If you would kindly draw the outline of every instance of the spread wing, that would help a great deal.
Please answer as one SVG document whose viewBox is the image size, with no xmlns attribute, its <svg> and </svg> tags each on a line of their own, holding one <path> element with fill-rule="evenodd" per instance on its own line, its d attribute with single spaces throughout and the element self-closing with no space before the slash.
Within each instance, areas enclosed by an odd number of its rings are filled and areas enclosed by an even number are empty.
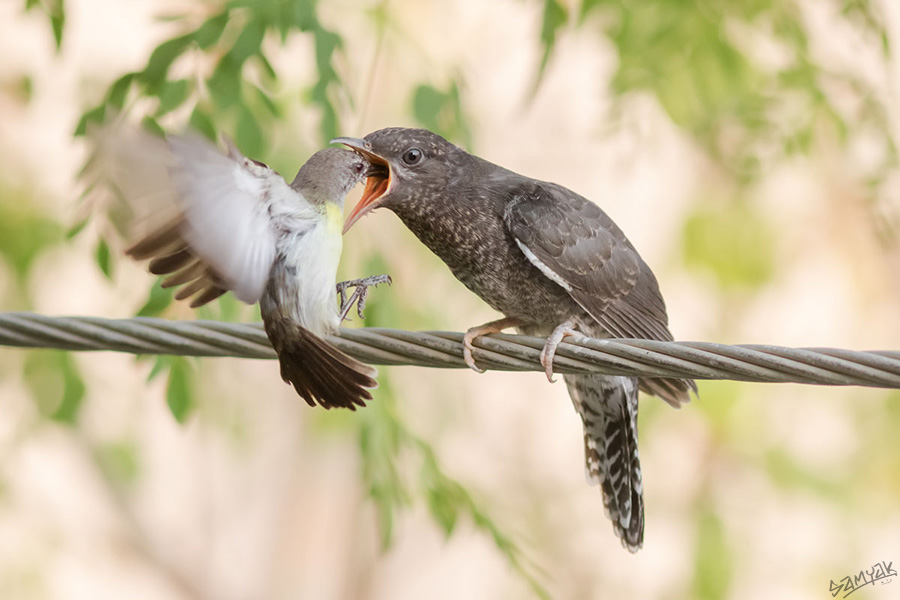
<svg viewBox="0 0 900 600">
<path fill-rule="evenodd" d="M 241 300 L 250 303 L 257 301 L 263 293 L 276 253 L 276 237 L 267 208 L 269 197 L 278 179 L 286 189 L 283 179 L 266 167 L 251 170 L 252 164 L 232 147 L 228 157 L 201 137 L 180 136 L 169 139 L 174 159 L 172 179 L 184 210 L 184 218 L 179 229 L 189 249 Z"/>
<path fill-rule="evenodd" d="M 566 189 L 552 184 L 535 184 L 521 189 L 506 207 L 504 217 L 506 226 L 525 256 L 546 276 L 567 290 L 571 297 L 612 336 L 669 341 L 673 339 L 668 327 L 665 307 L 655 276 L 614 222 L 596 205 Z M 640 384 L 643 390 L 658 396 L 675 406 L 688 400 L 687 389 L 697 389 L 691 380 L 641 379 Z"/>
<path fill-rule="evenodd" d="M 596 205 L 564 188 L 544 184 L 531 187 L 516 195 L 507 206 L 504 217 L 507 228 L 529 260 L 547 276 L 566 289 L 575 301 L 612 335 L 617 337 L 671 340 L 664 303 L 654 275 L 612 220 Z"/>
<path fill-rule="evenodd" d="M 262 296 L 276 253 L 277 232 L 271 214 L 273 205 L 287 201 L 296 206 L 309 206 L 302 197 L 288 186 L 280 176 L 266 166 L 246 158 L 232 146 L 226 155 L 208 141 L 195 135 L 174 136 L 165 141 L 142 132 L 129 132 L 127 144 L 120 141 L 111 160 L 117 164 L 112 180 L 135 213 L 145 215 L 145 235 L 127 252 L 137 259 L 151 259 L 150 272 L 171 275 L 162 282 L 165 287 L 184 285 L 175 298 L 194 297 L 192 306 L 200 306 L 230 290 L 242 301 L 253 304 Z M 136 188 L 135 181 L 141 181 L 142 189 Z"/>
</svg>

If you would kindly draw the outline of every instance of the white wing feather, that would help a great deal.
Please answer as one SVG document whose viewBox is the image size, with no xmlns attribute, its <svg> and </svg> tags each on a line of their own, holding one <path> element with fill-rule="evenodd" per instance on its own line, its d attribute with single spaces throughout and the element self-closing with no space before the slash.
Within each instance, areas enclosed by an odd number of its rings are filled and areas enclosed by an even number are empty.
<svg viewBox="0 0 900 600">
<path fill-rule="evenodd" d="M 283 179 L 270 169 L 261 167 L 252 172 L 247 167 L 249 160 L 225 155 L 204 139 L 193 136 L 174 136 L 168 140 L 174 156 L 172 176 L 185 216 L 182 234 L 192 251 L 214 271 L 240 300 L 250 303 L 258 301 L 264 290 L 276 253 L 276 236 L 268 208 L 273 199 L 272 194 L 277 187 L 287 188 Z"/>
<path fill-rule="evenodd" d="M 300 193 L 290 187 L 281 176 L 266 166 L 246 158 L 229 142 L 227 155 L 204 138 L 191 134 L 169 137 L 167 141 L 121 123 L 94 133 L 97 144 L 92 169 L 115 188 L 127 203 L 133 238 L 141 238 L 177 223 L 179 236 L 193 255 L 212 271 L 217 286 L 230 290 L 242 301 L 253 304 L 262 296 L 278 250 L 278 239 L 284 233 L 301 233 L 313 226 L 321 215 Z"/>
</svg>

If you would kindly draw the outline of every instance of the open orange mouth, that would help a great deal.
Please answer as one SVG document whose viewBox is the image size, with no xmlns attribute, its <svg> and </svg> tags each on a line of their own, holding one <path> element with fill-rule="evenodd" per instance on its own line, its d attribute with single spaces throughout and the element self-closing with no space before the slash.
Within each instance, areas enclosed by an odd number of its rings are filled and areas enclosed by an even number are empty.
<svg viewBox="0 0 900 600">
<path fill-rule="evenodd" d="M 379 206 L 383 198 L 390 193 L 393 183 L 392 171 L 389 163 L 383 158 L 372 152 L 370 144 L 364 140 L 355 138 L 335 138 L 331 143 L 341 143 L 360 154 L 370 163 L 363 195 L 351 212 L 344 224 L 343 233 L 345 233 L 361 218 Z"/>
</svg>

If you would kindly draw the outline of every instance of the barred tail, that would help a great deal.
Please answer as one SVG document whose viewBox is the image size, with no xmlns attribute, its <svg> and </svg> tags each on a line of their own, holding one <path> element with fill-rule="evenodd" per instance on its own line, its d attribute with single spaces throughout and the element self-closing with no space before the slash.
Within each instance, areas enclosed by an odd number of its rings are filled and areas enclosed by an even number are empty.
<svg viewBox="0 0 900 600">
<path fill-rule="evenodd" d="M 377 388 L 377 383 L 374 378 L 377 374 L 376 369 L 350 357 L 310 331 L 290 321 L 282 319 L 265 321 L 266 332 L 278 355 L 281 369 L 281 376 L 285 382 L 292 384 L 297 393 L 312 407 L 317 403 L 325 408 L 340 407 L 355 410 L 357 406 L 364 407 L 366 400 L 371 400 L 373 395 L 367 390 Z"/>
<path fill-rule="evenodd" d="M 586 475 L 591 484 L 600 485 L 607 517 L 611 519 L 615 533 L 621 540 L 624 547 L 634 554 L 643 546 L 644 510 L 642 494 L 642 477 L 637 442 L 638 382 L 634 378 L 591 375 L 566 375 L 565 380 L 572 400 L 583 421 L 585 445 Z"/>
</svg>

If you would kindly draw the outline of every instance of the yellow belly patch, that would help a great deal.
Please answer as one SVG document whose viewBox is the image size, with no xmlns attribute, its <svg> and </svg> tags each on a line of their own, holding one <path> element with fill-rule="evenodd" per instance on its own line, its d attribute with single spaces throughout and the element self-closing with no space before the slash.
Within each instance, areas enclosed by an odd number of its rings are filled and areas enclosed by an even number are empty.
<svg viewBox="0 0 900 600">
<path fill-rule="evenodd" d="M 339 236 L 343 227 L 344 217 L 342 208 L 335 204 L 330 202 L 325 202 L 325 212 L 327 228 L 329 234 L 337 233 Z"/>
</svg>

